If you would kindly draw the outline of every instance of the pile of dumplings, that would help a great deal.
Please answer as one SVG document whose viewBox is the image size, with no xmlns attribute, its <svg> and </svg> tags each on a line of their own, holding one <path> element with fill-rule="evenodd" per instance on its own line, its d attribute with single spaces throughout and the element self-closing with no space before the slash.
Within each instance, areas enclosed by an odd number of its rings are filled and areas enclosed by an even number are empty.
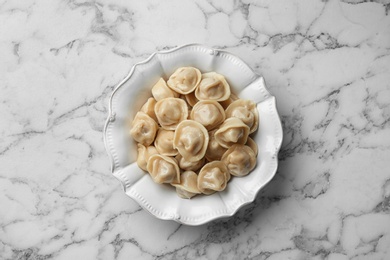
<svg viewBox="0 0 390 260">
<path fill-rule="evenodd" d="M 169 78 L 167 82 L 161 77 L 151 90 L 152 95 L 137 113 L 131 124 L 130 136 L 137 142 L 138 148 L 137 164 L 140 168 L 149 173 L 154 182 L 161 184 L 166 183 L 174 186 L 178 195 L 182 198 L 188 199 L 198 194 L 204 194 L 208 195 L 225 189 L 232 175 L 240 177 L 248 174 L 256 166 L 257 144 L 248 136 L 258 130 L 259 118 L 256 104 L 250 100 L 239 99 L 231 92 L 230 87 L 224 76 L 213 72 L 201 74 L 198 68 L 190 67 L 180 67 Z"/>
</svg>

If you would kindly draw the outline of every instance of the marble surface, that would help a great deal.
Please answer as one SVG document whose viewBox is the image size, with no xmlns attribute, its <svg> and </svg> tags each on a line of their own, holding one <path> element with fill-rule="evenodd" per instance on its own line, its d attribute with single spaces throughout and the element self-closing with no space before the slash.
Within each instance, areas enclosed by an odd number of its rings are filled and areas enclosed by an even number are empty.
<svg viewBox="0 0 390 260">
<path fill-rule="evenodd" d="M 367 2 L 350 0 L 343 2 L 334 0 L 270 1 L 175 0 L 163 1 L 87 1 L 81 0 L 55 1 L 33 0 L 19 1 L 1 0 L 0 8 L 0 177 L 0 259 L 317 259 L 390 259 L 390 5 L 388 0 Z M 277 98 L 284 129 L 284 141 L 280 155 L 280 166 L 275 178 L 258 196 L 255 202 L 241 209 L 235 216 L 196 227 L 180 225 L 174 222 L 155 219 L 124 194 L 118 181 L 110 175 L 109 161 L 103 146 L 102 130 L 107 113 L 108 98 L 116 84 L 125 77 L 133 64 L 146 58 L 153 52 L 192 42 L 225 49 L 239 56 L 265 78 L 271 91 Z"/>
</svg>

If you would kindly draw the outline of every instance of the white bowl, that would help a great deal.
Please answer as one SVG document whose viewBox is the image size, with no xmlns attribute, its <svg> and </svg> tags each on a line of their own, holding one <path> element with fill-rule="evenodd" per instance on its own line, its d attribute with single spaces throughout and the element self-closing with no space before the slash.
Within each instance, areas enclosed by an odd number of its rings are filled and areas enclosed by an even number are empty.
<svg viewBox="0 0 390 260">
<path fill-rule="evenodd" d="M 145 209 L 158 218 L 176 221 L 183 224 L 192 225 L 200 225 L 218 218 L 232 216 L 240 207 L 253 201 L 259 191 L 263 187 L 272 179 L 276 172 L 278 163 L 278 153 L 282 140 L 282 129 L 280 119 L 276 108 L 275 99 L 266 88 L 263 78 L 255 73 L 249 66 L 240 59 L 225 51 L 217 50 L 201 45 L 191 44 L 169 50 L 154 53 L 148 59 L 133 66 L 128 76 L 114 89 L 109 102 L 109 115 L 104 128 L 104 137 L 105 145 L 111 161 L 113 175 L 122 183 L 125 193 L 140 204 Z M 129 135 L 129 123 L 141 106 L 151 95 L 150 90 L 154 83 L 161 77 L 167 78 L 180 66 L 191 66 L 199 68 L 203 72 L 215 71 L 225 76 L 234 91 L 239 97 L 254 100 L 257 104 L 260 120 L 259 129 L 254 138 L 259 148 L 256 168 L 248 175 L 244 177 L 233 177 L 225 190 L 208 196 L 204 195 L 197 196 L 189 200 L 178 197 L 174 188 L 169 185 L 161 185 L 154 183 L 150 176 L 139 168 L 136 163 L 137 148 Z"/>
</svg>

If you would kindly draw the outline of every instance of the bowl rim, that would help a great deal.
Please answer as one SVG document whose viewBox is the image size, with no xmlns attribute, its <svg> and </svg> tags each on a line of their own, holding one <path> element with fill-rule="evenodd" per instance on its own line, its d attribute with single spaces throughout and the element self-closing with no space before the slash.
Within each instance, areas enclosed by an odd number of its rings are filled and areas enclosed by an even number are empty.
<svg viewBox="0 0 390 260">
<path fill-rule="evenodd" d="M 126 187 L 122 180 L 115 175 L 116 170 L 115 165 L 115 161 L 110 149 L 107 135 L 107 131 L 110 123 L 114 121 L 116 115 L 112 108 L 114 95 L 131 77 L 134 73 L 135 69 L 139 66 L 147 63 L 159 54 L 167 54 L 184 48 L 193 47 L 201 47 L 209 50 L 210 54 L 223 53 L 233 56 L 249 68 L 251 72 L 255 75 L 257 79 L 262 79 L 263 86 L 269 94 L 269 98 L 273 98 L 272 108 L 276 110 L 276 117 L 281 127 L 280 135 L 275 139 L 279 140 L 276 143 L 275 156 L 277 157 L 281 148 L 283 140 L 283 132 L 282 123 L 277 106 L 277 101 L 274 95 L 269 90 L 264 82 L 264 78 L 252 69 L 244 60 L 228 51 L 216 48 L 212 48 L 206 45 L 195 43 L 181 45 L 167 50 L 154 51 L 148 58 L 134 64 L 125 78 L 119 82 L 110 95 L 108 103 L 108 115 L 103 128 L 103 142 L 110 161 L 111 174 L 118 179 L 121 184 L 125 194 L 134 200 L 147 212 L 155 217 L 165 220 L 173 220 L 181 224 L 196 226 L 204 224 L 222 218 L 232 217 L 238 210 L 254 201 L 258 194 L 275 176 L 278 168 L 279 160 L 276 158 L 276 166 L 273 171 L 270 178 L 261 185 L 251 197 L 240 204 L 233 210 L 228 213 L 210 216 L 212 217 L 196 222 L 190 222 L 184 221 L 177 216 L 157 215 L 153 213 L 144 205 L 140 201 L 134 194 L 126 192 Z"/>
</svg>

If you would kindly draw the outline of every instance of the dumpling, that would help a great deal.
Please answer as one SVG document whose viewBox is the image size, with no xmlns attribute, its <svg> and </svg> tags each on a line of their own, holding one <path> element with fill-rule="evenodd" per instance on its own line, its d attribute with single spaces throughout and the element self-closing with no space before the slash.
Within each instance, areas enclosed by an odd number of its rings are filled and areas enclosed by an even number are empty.
<svg viewBox="0 0 390 260">
<path fill-rule="evenodd" d="M 256 131 L 258 127 L 259 121 L 259 117 L 257 108 L 256 103 L 250 100 L 238 99 L 229 105 L 229 106 L 226 110 L 226 116 L 227 118 L 234 117 L 241 119 L 250 129 L 249 133 L 252 133 Z"/>
<path fill-rule="evenodd" d="M 221 160 L 222 156 L 227 150 L 227 149 L 223 147 L 217 142 L 215 138 L 215 134 L 216 130 L 212 130 L 214 131 L 209 132 L 209 141 L 205 156 L 208 161 L 210 161 Z"/>
<path fill-rule="evenodd" d="M 187 171 L 196 171 L 200 169 L 205 163 L 205 157 L 204 157 L 198 161 L 193 162 L 185 160 L 179 153 L 175 158 L 177 161 L 179 165 L 180 169 Z"/>
<path fill-rule="evenodd" d="M 166 98 L 157 102 L 155 106 L 156 115 L 159 123 L 161 127 L 167 130 L 174 130 L 180 122 L 188 118 L 188 109 L 187 105 L 185 101 L 179 98 Z"/>
<path fill-rule="evenodd" d="M 231 92 L 230 91 L 230 87 L 229 85 L 223 76 L 214 72 L 210 72 L 202 75 L 202 79 L 195 91 L 195 95 L 198 100 L 209 100 L 222 101 L 227 100 L 230 96 Z"/>
<path fill-rule="evenodd" d="M 142 106 L 140 111 L 141 111 L 147 114 L 157 122 L 158 122 L 155 112 L 155 107 L 156 101 L 153 97 L 149 98 L 143 106 Z"/>
<path fill-rule="evenodd" d="M 198 178 L 198 188 L 201 193 L 208 195 L 213 193 L 217 191 L 223 191 L 226 187 L 227 183 L 230 179 L 230 174 L 226 166 L 223 162 L 219 161 L 213 161 L 203 166 L 199 173 Z"/>
<path fill-rule="evenodd" d="M 150 116 L 145 113 L 140 111 L 136 115 L 132 123 L 131 127 L 130 134 L 136 142 L 140 143 L 146 146 L 148 146 L 153 143 L 154 140 L 158 129 L 158 125 L 157 124 Z"/>
<path fill-rule="evenodd" d="M 178 93 L 183 94 L 188 94 L 192 92 L 193 92 L 198 85 L 201 79 L 201 73 L 197 68 L 191 67 L 181 67 L 176 70 L 170 77 L 167 83 L 170 88 Z"/>
<path fill-rule="evenodd" d="M 256 143 L 252 138 L 248 137 L 247 141 L 245 145 L 249 146 L 254 152 L 257 157 L 258 151 L 258 147 Z"/>
<path fill-rule="evenodd" d="M 234 94 L 232 92 L 230 96 L 227 100 L 219 102 L 224 109 L 225 109 L 232 103 L 239 98 Z"/>
<path fill-rule="evenodd" d="M 180 170 L 175 159 L 167 156 L 158 154 L 153 154 L 155 155 L 150 156 L 147 165 L 147 169 L 153 180 L 155 182 L 160 184 L 165 183 L 180 183 Z"/>
<path fill-rule="evenodd" d="M 207 147 L 209 140 L 208 132 L 204 126 L 197 122 L 192 120 L 183 120 L 177 127 L 175 131 L 174 138 L 174 146 L 179 152 L 186 161 L 195 162 L 200 160 L 204 157 Z"/>
<path fill-rule="evenodd" d="M 256 156 L 253 150 L 248 146 L 240 144 L 235 144 L 228 149 L 222 157 L 221 161 L 226 164 L 230 174 L 235 176 L 239 176 L 239 177 L 247 175 L 251 171 L 253 170 L 256 165 Z"/>
<path fill-rule="evenodd" d="M 190 118 L 202 124 L 209 131 L 219 126 L 225 119 L 225 112 L 221 105 L 216 101 L 210 100 L 206 100 L 204 101 L 199 101 L 193 108 L 190 115 Z"/>
<path fill-rule="evenodd" d="M 191 171 L 186 171 L 181 174 L 180 179 L 180 183 L 178 184 L 172 184 L 176 189 L 178 196 L 184 199 L 189 199 L 196 195 L 196 194 L 200 194 L 200 192 L 197 186 L 197 182 L 198 176 L 195 172 Z"/>
<path fill-rule="evenodd" d="M 158 101 L 159 101 L 165 98 L 171 97 L 175 97 L 175 98 L 179 97 L 179 93 L 178 93 L 174 91 L 170 88 L 167 85 L 164 79 L 162 78 L 160 78 L 158 82 L 154 85 L 151 91 L 154 98 Z"/>
<path fill-rule="evenodd" d="M 185 98 L 187 102 L 191 107 L 195 106 L 195 105 L 199 100 L 196 98 L 195 93 L 196 92 L 192 92 L 190 93 L 185 95 Z"/>
<path fill-rule="evenodd" d="M 147 163 L 149 159 L 150 156 L 154 154 L 158 154 L 158 153 L 157 149 L 153 146 L 149 146 L 145 147 L 144 145 L 140 144 L 137 145 L 138 147 L 137 164 L 142 170 L 147 171 Z"/>
<path fill-rule="evenodd" d="M 249 127 L 245 124 L 239 119 L 234 117 L 225 120 L 225 121 L 214 134 L 216 140 L 222 147 L 227 148 L 228 148 L 234 144 L 238 143 L 241 144 L 245 144 L 247 141 L 248 136 L 249 132 Z"/>
<path fill-rule="evenodd" d="M 205 164 L 206 160 L 206 158 L 204 157 L 198 161 L 193 162 L 187 161 L 183 158 L 180 153 L 175 157 L 175 158 L 180 168 L 181 169 L 185 171 L 196 171 L 200 169 Z"/>
<path fill-rule="evenodd" d="M 179 153 L 178 152 L 174 147 L 173 149 L 173 143 L 174 131 L 169 130 L 165 130 L 161 128 L 158 132 L 155 140 L 154 144 L 158 152 L 163 155 L 170 156 L 175 156 Z"/>
</svg>

